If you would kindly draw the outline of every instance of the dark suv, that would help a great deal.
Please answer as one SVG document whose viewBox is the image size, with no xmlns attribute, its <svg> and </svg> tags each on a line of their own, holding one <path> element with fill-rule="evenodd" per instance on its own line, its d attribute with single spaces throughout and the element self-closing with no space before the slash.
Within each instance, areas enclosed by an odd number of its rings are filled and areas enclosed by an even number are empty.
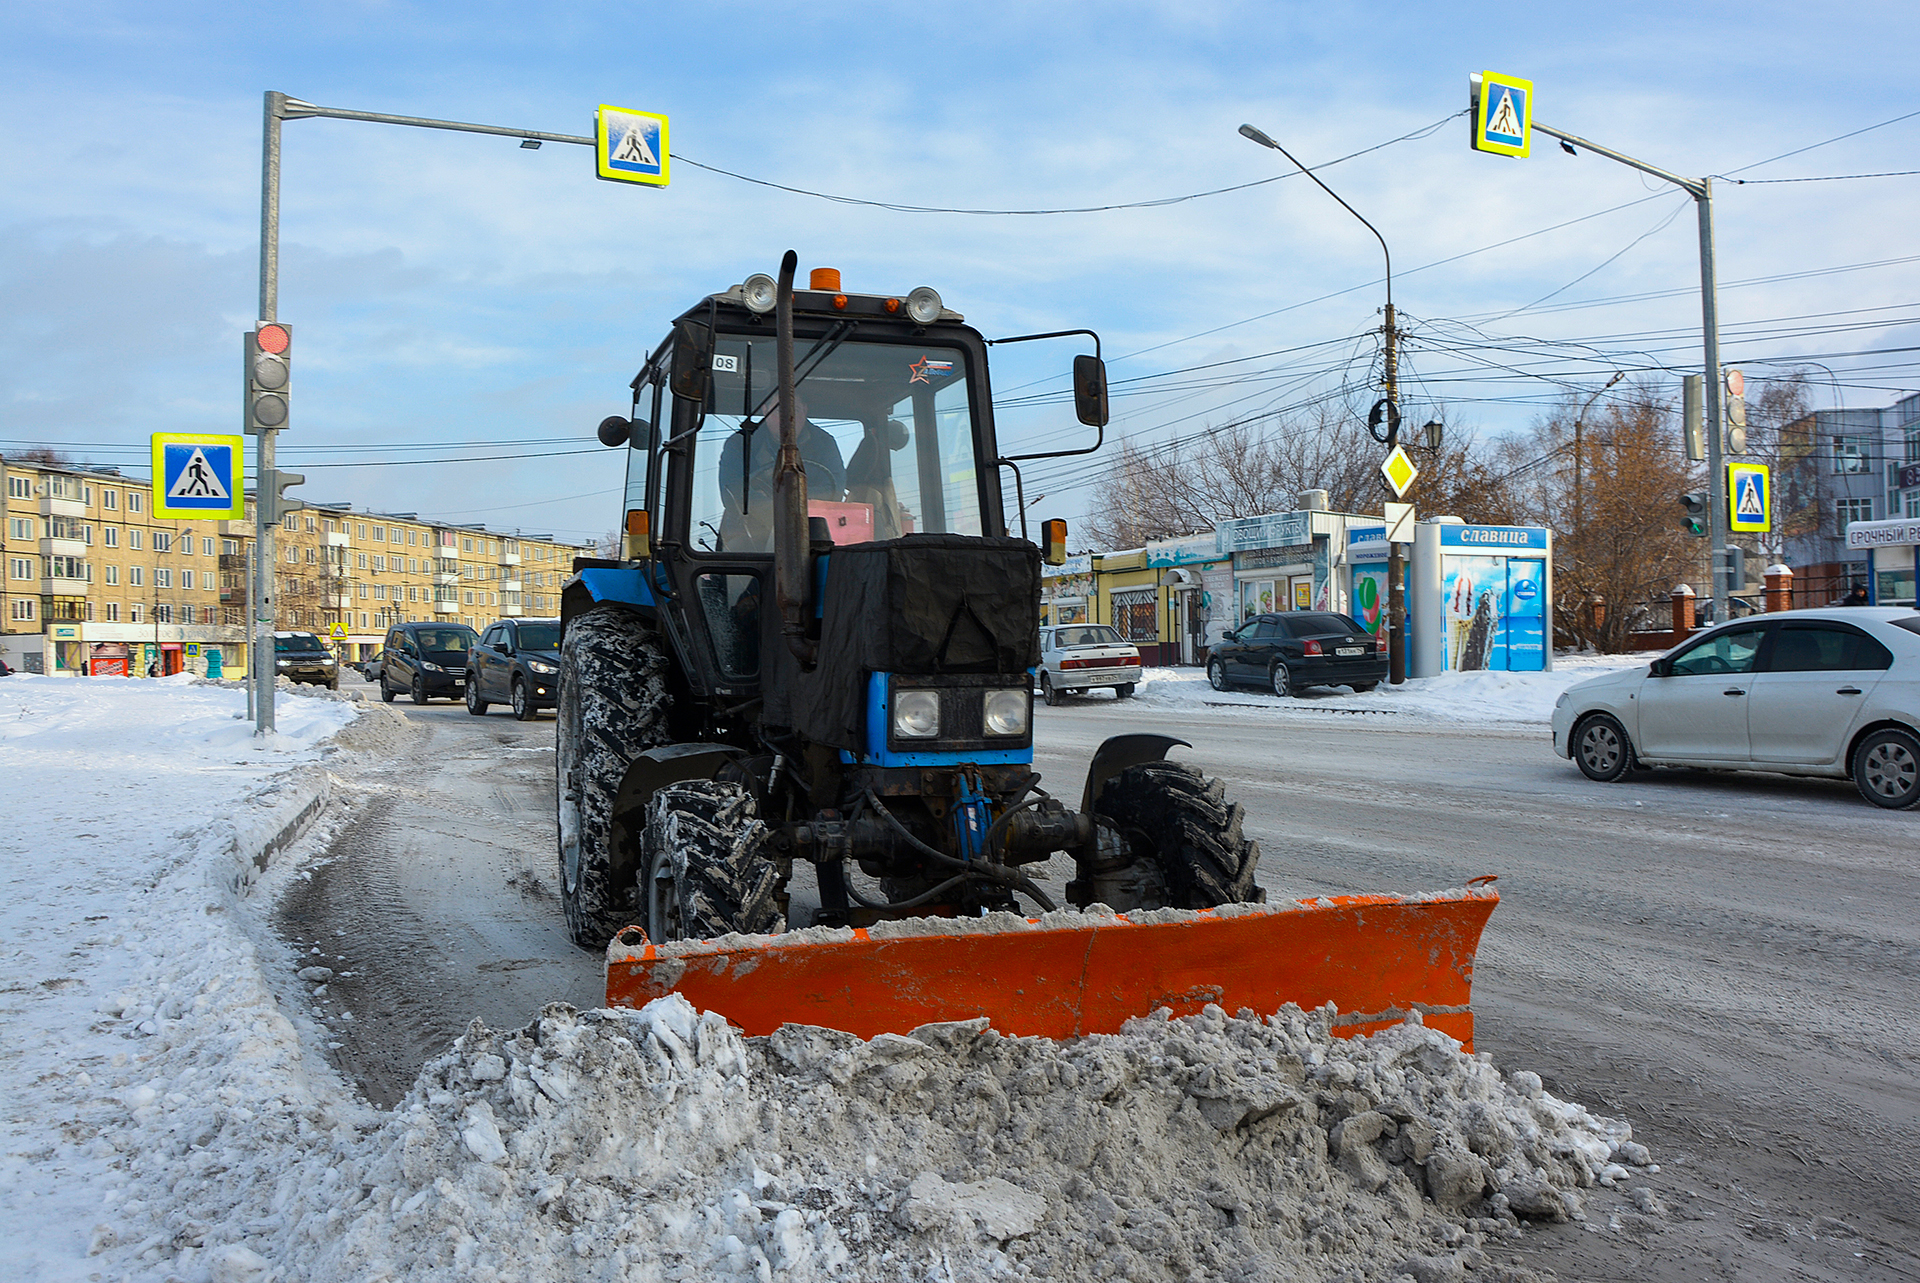
<svg viewBox="0 0 1920 1283">
<path fill-rule="evenodd" d="M 556 707 L 561 621 L 557 619 L 500 620 L 488 628 L 470 654 L 467 669 L 466 705 L 472 715 L 484 715 L 492 702 L 508 702 L 518 720 L 531 720 L 539 709 Z"/>
<path fill-rule="evenodd" d="M 1312 685 L 1345 685 L 1364 693 L 1389 676 L 1386 634 L 1375 637 L 1354 619 L 1334 613 L 1301 611 L 1258 615 L 1227 634 L 1221 643 L 1213 647 L 1207 665 L 1208 680 L 1216 691 L 1243 684 L 1262 686 L 1283 697 Z"/>
<path fill-rule="evenodd" d="M 312 633 L 293 631 L 278 631 L 274 633 L 275 675 L 297 683 L 324 685 L 337 691 L 339 680 L 337 660 L 325 643 Z"/>
<path fill-rule="evenodd" d="M 465 625 L 417 622 L 398 625 L 387 633 L 381 656 L 380 685 L 383 699 L 391 703 L 401 691 L 409 692 L 415 704 L 424 704 L 435 696 L 458 699 L 465 694 L 468 656 L 477 638 L 473 630 Z"/>
</svg>

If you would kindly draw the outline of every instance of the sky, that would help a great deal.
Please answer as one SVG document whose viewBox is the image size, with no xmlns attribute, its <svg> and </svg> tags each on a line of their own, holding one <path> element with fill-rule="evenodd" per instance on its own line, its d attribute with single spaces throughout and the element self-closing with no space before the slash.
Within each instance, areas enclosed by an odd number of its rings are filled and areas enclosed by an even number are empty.
<svg viewBox="0 0 1920 1283">
<path fill-rule="evenodd" d="M 716 174 L 689 161 L 808 191 L 947 209 L 1038 210 L 1156 201 L 1269 179 L 1293 167 L 1235 132 L 1246 121 L 1273 136 L 1379 230 L 1392 254 L 1408 416 L 1488 438 L 1522 430 L 1553 400 L 1625 372 L 1670 386 L 1700 363 L 1699 235 L 1692 201 L 1675 187 L 1540 136 L 1525 160 L 1471 151 L 1464 111 L 1469 74 L 1487 69 L 1535 81 L 1538 120 L 1689 177 L 1713 174 L 1723 359 L 1756 375 L 1807 364 L 1817 406 L 1885 406 L 1920 384 L 1920 332 L 1919 176 L 1762 183 L 1920 169 L 1920 109 L 1910 76 L 1920 17 L 1912 4 L 1359 5 L 1355 4 L 590 4 L 64 5 L 0 1 L 0 453 L 47 444 L 78 460 L 140 469 L 151 432 L 238 430 L 241 336 L 256 318 L 263 91 L 331 106 L 587 135 L 599 103 L 668 114 L 676 162 L 663 191 L 596 181 L 589 149 L 355 122 L 301 119 L 284 125 L 280 318 L 294 327 L 292 427 L 280 437 L 280 465 L 306 474 L 302 497 L 583 540 L 617 525 L 624 458 L 593 443 L 596 422 L 627 409 L 627 383 L 679 311 L 798 250 L 801 267 L 838 266 L 851 292 L 896 293 L 929 284 L 988 337 L 1074 327 L 1098 330 L 1116 393 L 1105 455 L 1029 469 L 1032 515 L 1086 519 L 1116 440 L 1151 443 L 1320 403 L 1362 414 L 1377 392 L 1383 252 L 1367 227 L 1302 177 L 1149 208 L 1048 215 L 913 213 L 822 200 Z M 1073 344 L 996 348 L 993 378 L 1003 451 L 1092 445 L 1063 396 Z"/>
</svg>

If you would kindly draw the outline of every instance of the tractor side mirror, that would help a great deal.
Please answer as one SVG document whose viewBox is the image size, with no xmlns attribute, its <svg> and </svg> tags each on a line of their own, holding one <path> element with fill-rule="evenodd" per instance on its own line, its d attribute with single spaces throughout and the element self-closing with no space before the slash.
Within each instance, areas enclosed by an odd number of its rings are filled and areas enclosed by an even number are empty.
<svg viewBox="0 0 1920 1283">
<path fill-rule="evenodd" d="M 627 419 L 620 416 L 609 416 L 601 421 L 597 429 L 597 436 L 602 445 L 609 447 L 617 447 L 626 443 L 631 436 L 633 424 Z"/>
<path fill-rule="evenodd" d="M 1073 368 L 1073 385 L 1076 414 L 1081 424 L 1103 428 L 1109 420 L 1109 405 L 1106 373 L 1103 360 L 1096 356 L 1082 354 L 1075 357 Z"/>
<path fill-rule="evenodd" d="M 683 319 L 675 323 L 674 344 L 670 377 L 671 391 L 676 398 L 702 403 L 707 399 L 711 381 L 711 371 L 714 349 L 714 335 L 709 327 L 697 321 Z"/>
<path fill-rule="evenodd" d="M 1066 557 L 1067 522 L 1063 519 L 1048 519 L 1041 524 L 1042 536 L 1041 543 L 1043 562 L 1048 565 L 1058 566 L 1064 564 Z"/>
</svg>

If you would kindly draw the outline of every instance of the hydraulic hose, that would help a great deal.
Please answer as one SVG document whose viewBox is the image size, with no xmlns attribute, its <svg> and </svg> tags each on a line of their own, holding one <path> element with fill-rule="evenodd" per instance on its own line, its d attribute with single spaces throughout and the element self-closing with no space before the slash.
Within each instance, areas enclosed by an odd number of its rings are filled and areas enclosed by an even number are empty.
<svg viewBox="0 0 1920 1283">
<path fill-rule="evenodd" d="M 942 866 L 958 870 L 965 876 L 983 878 L 1022 892 L 1049 912 L 1057 908 L 1053 901 L 1026 876 L 1009 867 L 985 862 L 971 863 L 940 852 L 917 837 L 882 803 L 872 789 L 864 790 L 865 799 L 875 812 L 920 854 Z"/>
</svg>

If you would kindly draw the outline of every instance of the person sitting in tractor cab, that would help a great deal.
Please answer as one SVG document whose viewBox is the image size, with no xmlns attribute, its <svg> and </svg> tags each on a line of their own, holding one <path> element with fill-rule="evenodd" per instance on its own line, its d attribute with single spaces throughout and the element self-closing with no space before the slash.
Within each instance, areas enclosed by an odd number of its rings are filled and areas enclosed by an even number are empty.
<svg viewBox="0 0 1920 1283">
<path fill-rule="evenodd" d="M 867 422 L 861 442 L 855 448 L 846 470 L 846 502 L 868 505 L 872 509 L 873 539 L 886 540 L 900 537 L 911 529 L 911 521 L 899 501 L 893 475 L 891 454 L 908 445 L 910 435 L 905 425 L 894 419 L 887 419 L 879 426 Z"/>
<path fill-rule="evenodd" d="M 773 479 L 780 438 L 780 413 L 776 404 L 758 424 L 747 424 L 727 438 L 720 451 L 718 480 L 724 509 L 718 532 L 722 550 L 730 552 L 772 552 L 773 543 Z M 845 490 L 847 469 L 838 444 L 830 433 L 809 420 L 805 402 L 796 393 L 794 406 L 799 417 L 798 447 L 807 475 L 808 500 L 840 502 Z"/>
</svg>

